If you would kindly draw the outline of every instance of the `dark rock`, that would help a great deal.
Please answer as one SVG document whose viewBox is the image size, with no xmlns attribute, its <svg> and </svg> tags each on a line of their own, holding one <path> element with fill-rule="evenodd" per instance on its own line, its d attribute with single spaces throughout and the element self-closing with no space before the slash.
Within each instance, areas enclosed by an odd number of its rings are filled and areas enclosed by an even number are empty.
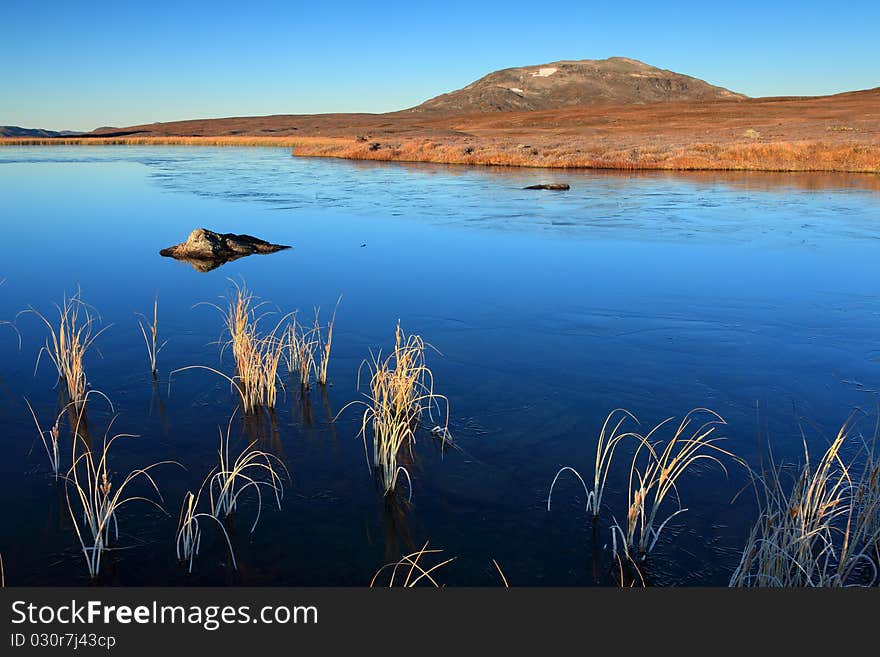
<svg viewBox="0 0 880 657">
<path fill-rule="evenodd" d="M 246 234 L 221 234 L 202 228 L 193 231 L 185 242 L 179 244 L 160 251 L 160 255 L 186 261 L 190 263 L 196 270 L 204 272 L 212 270 L 226 263 L 251 254 L 262 254 L 271 253 L 290 248 L 289 246 L 273 244 Z"/>
<path fill-rule="evenodd" d="M 370 144 L 369 149 L 371 151 L 376 151 L 380 149 L 381 148 L 381 144 L 377 142 Z"/>
<path fill-rule="evenodd" d="M 569 190 L 571 185 L 564 183 L 551 183 L 549 184 L 538 184 L 525 187 L 524 189 L 529 190 Z"/>
</svg>

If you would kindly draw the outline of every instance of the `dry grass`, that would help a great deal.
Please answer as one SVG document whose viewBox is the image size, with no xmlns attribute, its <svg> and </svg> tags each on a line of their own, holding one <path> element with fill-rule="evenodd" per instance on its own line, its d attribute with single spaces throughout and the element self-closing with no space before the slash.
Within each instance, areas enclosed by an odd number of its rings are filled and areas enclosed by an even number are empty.
<svg viewBox="0 0 880 657">
<path fill-rule="evenodd" d="M 218 525 L 225 539 L 233 568 L 238 569 L 231 540 L 223 523 L 215 516 L 210 513 L 199 511 L 201 495 L 204 487 L 204 482 L 195 495 L 190 490 L 185 494 L 179 518 L 176 540 L 176 552 L 178 560 L 187 563 L 188 572 L 192 572 L 193 563 L 200 550 L 201 544 L 202 530 L 200 524 L 200 520 L 204 519 L 212 521 Z"/>
<path fill-rule="evenodd" d="M 263 408 L 275 408 L 279 387 L 284 387 L 277 370 L 287 350 L 283 327 L 289 315 L 282 317 L 271 330 L 264 334 L 259 326 L 264 317 L 257 312 L 265 304 L 257 300 L 244 284 L 234 283 L 234 291 L 225 308 L 214 304 L 207 304 L 216 309 L 223 315 L 225 331 L 229 339 L 221 340 L 221 358 L 227 348 L 231 350 L 235 364 L 235 373 L 230 376 L 212 367 L 195 365 L 178 368 L 170 373 L 169 384 L 173 375 L 179 372 L 194 369 L 208 370 L 225 378 L 238 393 L 245 413 L 252 414 Z"/>
<path fill-rule="evenodd" d="M 299 323 L 295 315 L 287 326 L 284 338 L 285 347 L 284 353 L 289 373 L 297 378 L 303 391 L 308 390 L 310 386 L 313 372 L 317 371 L 315 355 L 319 345 L 319 333 L 316 316 L 316 326 L 308 327 Z"/>
<path fill-rule="evenodd" d="M 414 443 L 416 430 L 425 415 L 433 420 L 435 412 L 443 419 L 442 429 L 448 431 L 448 400 L 442 395 L 435 393 L 433 375 L 425 361 L 426 344 L 419 335 L 407 336 L 398 323 L 395 333 L 395 347 L 390 355 L 383 358 L 381 352 L 364 362 L 370 373 L 369 391 L 364 394 L 366 400 L 358 400 L 347 405 L 342 410 L 353 404 L 365 405 L 359 435 L 363 441 L 368 463 L 368 435 L 372 435 L 373 455 L 373 466 L 381 478 L 386 495 L 395 490 L 399 475 L 403 474 L 410 480 L 408 471 L 398 463 L 402 450 Z M 357 382 L 360 388 L 360 371 Z"/>
<path fill-rule="evenodd" d="M 464 138 L 402 138 L 397 136 L 377 147 L 351 137 L 304 137 L 295 139 L 284 137 L 157 137 L 85 139 L 0 139 L 0 145 L 139 145 L 250 146 L 292 148 L 296 157 L 323 157 L 360 160 L 536 168 L 629 170 L 827 172 L 880 173 L 880 145 L 862 141 L 829 141 L 821 139 L 763 139 L 750 133 L 739 141 L 726 139 L 700 141 L 694 137 L 656 142 L 636 136 L 622 143 L 561 134 L 558 139 L 548 143 L 522 135 L 515 139 L 472 136 Z M 540 145 L 524 148 L 523 140 L 539 141 Z M 825 131 L 829 134 L 850 134 L 842 131 Z"/>
<path fill-rule="evenodd" d="M 688 510 L 681 506 L 677 486 L 679 479 L 698 462 L 709 461 L 718 464 L 726 474 L 726 469 L 718 456 L 735 457 L 715 444 L 724 439 L 714 434 L 717 428 L 726 423 L 719 415 L 707 409 L 693 409 L 681 420 L 671 438 L 663 443 L 654 439 L 655 435 L 674 418 L 665 419 L 644 436 L 633 431 L 622 432 L 621 428 L 629 419 L 638 425 L 638 421 L 630 411 L 616 409 L 609 414 L 604 422 L 597 441 L 592 491 L 577 470 L 567 466 L 559 470 L 551 485 L 546 507 L 550 510 L 553 491 L 560 476 L 566 472 L 572 473 L 582 485 L 586 496 L 585 508 L 595 521 L 601 512 L 604 489 L 616 450 L 623 439 L 632 438 L 637 446 L 630 463 L 627 508 L 627 521 L 624 528 L 615 518 L 612 528 L 612 550 L 618 562 L 622 583 L 625 558 L 630 584 L 644 580 L 636 564 L 636 559 L 645 557 L 655 546 L 663 530 L 671 519 Z M 666 515 L 669 502 L 673 502 L 677 508 Z"/>
<path fill-rule="evenodd" d="M 636 561 L 632 559 L 630 555 L 626 554 L 622 556 L 617 553 L 614 554 L 618 568 L 617 573 L 617 583 L 620 588 L 634 588 L 638 587 L 643 588 L 647 588 L 647 582 Z"/>
<path fill-rule="evenodd" d="M 872 441 L 864 444 L 863 466 L 859 474 L 854 493 L 854 506 L 856 515 L 855 532 L 856 542 L 861 541 L 867 546 L 875 565 L 880 569 L 880 455 L 878 455 L 878 439 L 880 439 L 880 417 L 878 417 Z"/>
<path fill-rule="evenodd" d="M 675 517 L 688 510 L 682 507 L 677 488 L 679 479 L 698 462 L 706 461 L 717 464 L 726 474 L 726 469 L 718 456 L 735 457 L 715 444 L 723 439 L 715 431 L 726 422 L 717 413 L 703 408 L 692 410 L 682 419 L 670 439 L 660 448 L 661 442 L 652 442 L 654 435 L 674 419 L 670 418 L 660 423 L 641 439 L 630 468 L 628 492 L 627 520 L 625 530 L 616 520 L 612 530 L 614 552 L 618 553 L 618 536 L 624 553 L 629 558 L 636 549 L 640 559 L 652 551 L 666 525 Z M 667 501 L 672 502 L 677 508 L 667 515 Z M 646 461 L 638 468 L 643 453 Z"/>
<path fill-rule="evenodd" d="M 209 478 L 208 488 L 209 492 L 211 515 L 219 520 L 230 516 L 237 509 L 239 497 L 252 488 L 257 497 L 257 509 L 251 531 L 255 530 L 260 517 L 262 506 L 262 496 L 261 487 L 267 488 L 272 492 L 279 510 L 283 496 L 283 480 L 279 471 L 289 478 L 289 473 L 283 462 L 276 456 L 254 448 L 256 441 L 249 442 L 233 461 L 230 455 L 230 440 L 233 415 L 229 421 L 225 435 L 220 430 L 219 463 Z"/>
<path fill-rule="evenodd" d="M 109 326 L 95 332 L 95 325 L 98 320 L 91 307 L 83 302 L 79 291 L 69 298 L 65 296 L 60 306 L 56 305 L 58 316 L 58 322 L 55 326 L 43 315 L 33 308 L 23 312 L 33 313 L 45 324 L 49 331 L 49 337 L 39 353 L 36 365 L 38 369 L 41 356 L 45 352 L 57 370 L 59 380 L 65 383 L 69 401 L 79 407 L 85 399 L 88 382 L 83 363 L 85 355 L 96 340 Z"/>
<path fill-rule="evenodd" d="M 227 379 L 240 396 L 245 413 L 252 414 L 263 408 L 273 409 L 277 402 L 279 388 L 285 388 L 278 371 L 282 362 L 286 363 L 289 374 L 297 378 L 303 391 L 310 389 L 313 378 L 323 386 L 327 380 L 337 306 L 329 323 L 325 326 L 319 322 L 319 309 L 315 309 L 315 322 L 309 326 L 299 323 L 296 311 L 284 315 L 265 333 L 260 325 L 270 313 L 260 311 L 267 303 L 260 301 L 244 284 L 233 282 L 234 290 L 224 306 L 208 303 L 223 315 L 224 335 L 218 342 L 221 346 L 221 359 L 226 350 L 231 351 L 235 364 L 235 373 L 230 376 L 212 367 L 193 365 L 174 370 L 171 374 L 191 369 L 206 369 Z"/>
<path fill-rule="evenodd" d="M 225 433 L 220 429 L 220 440 L 218 452 L 219 462 L 209 473 L 195 495 L 189 490 L 185 495 L 180 513 L 176 538 L 176 552 L 178 560 L 187 563 L 188 571 L 192 571 L 193 563 L 200 550 L 202 533 L 200 520 L 207 519 L 218 525 L 225 539 L 233 568 L 238 569 L 231 539 L 223 521 L 237 509 L 239 497 L 249 489 L 253 489 L 257 497 L 257 509 L 255 519 L 250 531 L 254 531 L 259 520 L 263 504 L 261 486 L 271 488 L 279 509 L 283 495 L 283 481 L 275 466 L 289 478 L 289 473 L 285 465 L 275 456 L 254 448 L 256 441 L 250 442 L 233 461 L 230 456 L 231 427 L 236 413 L 232 413 Z M 209 512 L 200 511 L 202 495 L 207 485 L 209 495 Z"/>
<path fill-rule="evenodd" d="M 58 479 L 60 466 L 60 452 L 59 448 L 60 434 L 60 426 L 61 420 L 66 411 L 66 407 L 57 416 L 52 426 L 47 430 L 43 430 L 38 420 L 35 411 L 26 397 L 25 401 L 31 414 L 39 436 L 49 459 L 51 469 L 56 480 Z"/>
<path fill-rule="evenodd" d="M 257 496 L 257 504 L 255 518 L 250 531 L 255 531 L 261 514 L 263 503 L 261 487 L 270 489 L 280 510 L 283 494 L 283 483 L 282 472 L 289 480 L 289 473 L 285 465 L 278 457 L 254 448 L 256 441 L 249 442 L 234 460 L 230 456 L 231 427 L 235 414 L 233 413 L 227 426 L 226 432 L 220 431 L 220 442 L 218 452 L 219 462 L 206 477 L 195 495 L 190 490 L 185 495 L 179 518 L 176 539 L 176 552 L 178 560 L 187 563 L 188 571 L 192 571 L 193 563 L 200 550 L 202 531 L 199 520 L 210 520 L 219 526 L 226 542 L 233 568 L 237 568 L 231 538 L 223 523 L 237 508 L 241 495 L 252 489 Z M 209 512 L 200 511 L 202 494 L 207 485 L 209 496 Z"/>
<path fill-rule="evenodd" d="M 623 409 L 616 409 L 609 414 L 604 422 L 597 441 L 596 455 L 594 465 L 593 490 L 589 489 L 580 474 L 573 468 L 566 466 L 558 471 L 551 485 L 547 502 L 547 509 L 550 510 L 553 490 L 559 477 L 565 472 L 571 472 L 582 484 L 586 496 L 585 507 L 586 511 L 592 514 L 593 518 L 598 518 L 601 508 L 604 489 L 614 453 L 620 441 L 626 438 L 642 439 L 638 434 L 631 432 L 619 432 L 622 426 L 629 418 L 638 425 L 638 420 L 630 412 Z M 610 434 L 607 430 L 611 427 Z"/>
<path fill-rule="evenodd" d="M 880 463 L 876 451 L 878 430 L 870 444 L 855 432 L 855 418 L 851 417 L 841 428 L 817 463 L 813 464 L 804 438 L 804 462 L 794 469 L 775 462 L 771 450 L 769 467 L 760 473 L 752 472 L 760 511 L 759 516 L 750 533 L 740 562 L 730 580 L 731 586 L 788 587 L 836 587 L 876 583 L 880 574 L 880 553 L 877 548 L 880 537 Z M 843 455 L 844 449 L 854 443 L 857 455 L 848 460 Z"/>
<path fill-rule="evenodd" d="M 158 297 L 154 298 L 153 318 L 151 322 L 141 315 L 138 321 L 146 346 L 152 374 L 154 378 L 158 375 L 157 366 L 157 358 L 158 354 L 167 343 L 165 340 L 162 344 L 158 344 Z"/>
<path fill-rule="evenodd" d="M 519 144 L 494 140 L 480 140 L 439 142 L 435 140 L 401 140 L 373 150 L 369 144 L 353 140 L 313 141 L 302 144 L 293 151 L 296 156 L 325 157 L 366 160 L 570 169 L 677 170 L 829 171 L 868 173 L 880 173 L 880 145 L 858 143 L 828 143 L 820 141 L 776 141 L 755 143 L 755 137 L 746 137 L 749 143 L 693 142 L 682 145 L 668 144 L 656 145 L 634 142 L 632 146 L 614 147 L 573 138 L 539 148 L 524 148 Z"/>
<path fill-rule="evenodd" d="M 136 501 L 147 502 L 162 510 L 160 503 L 141 495 L 127 495 L 126 490 L 139 480 L 143 480 L 162 502 L 159 488 L 149 472 L 160 465 L 173 462 L 165 461 L 134 470 L 116 480 L 109 467 L 110 450 L 117 440 L 124 438 L 136 438 L 134 434 L 115 434 L 111 438 L 112 420 L 105 433 L 98 453 L 80 433 L 80 424 L 89 393 L 87 393 L 80 408 L 74 432 L 71 465 L 66 477 L 66 499 L 69 513 L 84 555 L 89 574 L 93 579 L 99 574 L 102 556 L 111 541 L 118 538 L 118 514 L 122 507 Z"/>
<path fill-rule="evenodd" d="M 277 371 L 284 352 L 284 341 L 278 337 L 281 326 L 281 321 L 265 335 L 261 334 L 259 326 L 261 318 L 257 313 L 262 304 L 248 290 L 244 284 L 236 284 L 234 296 L 230 299 L 225 315 L 225 323 L 229 338 L 228 344 L 231 348 L 236 368 L 236 378 L 241 387 L 245 411 L 251 412 L 260 407 L 274 408 L 277 398 L 277 389 L 281 382 Z"/>
<path fill-rule="evenodd" d="M 496 569 L 500 577 L 505 588 L 510 588 L 509 583 L 502 569 L 496 560 L 493 557 L 492 562 Z"/>
<path fill-rule="evenodd" d="M 455 560 L 455 557 L 449 558 L 429 566 L 422 563 L 423 558 L 429 555 L 438 555 L 443 553 L 441 549 L 428 549 L 427 541 L 420 550 L 406 555 L 396 562 L 390 563 L 383 566 L 375 573 L 370 583 L 371 588 L 377 586 L 380 576 L 390 569 L 391 571 L 387 584 L 383 585 L 392 588 L 396 586 L 404 588 L 413 588 L 423 581 L 437 588 L 441 587 L 432 573 Z"/>
<path fill-rule="evenodd" d="M 338 306 L 342 299 L 341 295 L 334 309 L 333 314 L 326 327 L 320 323 L 320 308 L 315 308 L 315 318 L 311 327 L 298 323 L 295 312 L 284 334 L 285 345 L 284 356 L 289 374 L 298 378 L 302 390 L 309 390 L 313 374 L 319 385 L 326 386 L 332 345 L 333 333 Z"/>
<path fill-rule="evenodd" d="M 315 324 L 314 328 L 318 341 L 318 350 L 319 357 L 316 364 L 316 376 L 318 383 L 322 386 L 327 385 L 328 370 L 331 352 L 334 325 L 339 304 L 343 296 L 340 296 L 334 308 L 332 316 L 327 326 L 327 332 L 325 338 L 319 320 L 319 308 L 315 312 Z"/>
</svg>

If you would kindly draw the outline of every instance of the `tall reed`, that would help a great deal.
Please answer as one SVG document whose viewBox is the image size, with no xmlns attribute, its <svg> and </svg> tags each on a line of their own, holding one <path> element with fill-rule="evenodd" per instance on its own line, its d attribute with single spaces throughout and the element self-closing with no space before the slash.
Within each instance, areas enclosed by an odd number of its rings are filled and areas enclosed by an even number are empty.
<svg viewBox="0 0 880 657">
<path fill-rule="evenodd" d="M 316 369 L 317 381 L 322 386 L 326 386 L 332 343 L 334 325 L 339 304 L 343 296 L 340 296 L 334 308 L 333 314 L 327 326 L 327 334 L 325 339 L 318 318 L 319 311 L 316 308 L 315 315 L 315 332 L 317 336 L 319 357 Z"/>
<path fill-rule="evenodd" d="M 152 376 L 157 377 L 157 357 L 162 348 L 167 344 L 167 340 L 158 345 L 158 297 L 154 298 L 153 318 L 151 322 L 141 315 L 138 321 L 145 343 L 148 354 Z"/>
<path fill-rule="evenodd" d="M 38 420 L 35 412 L 27 398 L 24 398 L 32 417 L 42 443 L 47 454 L 54 477 L 57 480 L 59 476 L 60 462 L 59 444 L 60 438 L 60 423 L 65 411 L 64 409 L 57 415 L 52 427 L 48 430 L 43 430 Z"/>
<path fill-rule="evenodd" d="M 875 448 L 877 432 L 871 445 L 856 435 L 854 418 L 850 417 L 843 425 L 818 462 L 813 465 L 805 438 L 803 439 L 804 461 L 792 473 L 790 467 L 776 463 L 770 449 L 769 466 L 760 473 L 751 472 L 759 506 L 759 516 L 751 530 L 740 561 L 730 580 L 730 586 L 787 587 L 835 587 L 877 583 L 880 572 L 877 547 L 880 536 L 880 469 Z M 843 450 L 853 442 L 856 456 L 844 459 Z"/>
<path fill-rule="evenodd" d="M 261 486 L 270 489 L 280 510 L 283 496 L 283 480 L 276 467 L 289 479 L 289 472 L 283 462 L 277 457 L 254 447 L 256 441 L 250 441 L 233 460 L 230 453 L 232 414 L 225 434 L 220 430 L 219 464 L 209 479 L 208 487 L 209 491 L 211 515 L 218 519 L 226 518 L 236 509 L 241 495 L 249 489 L 253 489 L 257 497 L 257 508 L 251 532 L 255 530 L 259 520 L 262 507 L 262 497 Z"/>
<path fill-rule="evenodd" d="M 428 549 L 427 541 L 420 550 L 406 555 L 396 562 L 390 563 L 383 566 L 375 573 L 370 583 L 371 588 L 376 586 L 378 579 L 386 570 L 391 569 L 390 577 L 386 586 L 391 588 L 396 585 L 403 588 L 414 588 L 423 580 L 437 588 L 441 587 L 432 574 L 439 569 L 455 560 L 455 556 L 444 560 L 431 566 L 423 565 L 419 562 L 427 555 L 441 554 L 444 550 L 436 549 Z M 397 571 L 401 571 L 400 576 Z"/>
<path fill-rule="evenodd" d="M 630 418 L 638 425 L 638 421 L 632 413 L 623 409 L 614 409 L 606 418 L 598 437 L 594 467 L 593 487 L 591 491 L 577 470 L 568 466 L 563 467 L 558 471 L 551 484 L 547 502 L 547 509 L 550 510 L 553 490 L 559 477 L 566 471 L 571 472 L 582 484 L 586 496 L 585 509 L 595 519 L 599 517 L 604 490 L 614 453 L 620 441 L 626 438 L 635 438 L 641 441 L 641 436 L 633 432 L 626 432 L 620 433 L 621 426 Z"/>
<path fill-rule="evenodd" d="M 617 574 L 618 584 L 619 588 L 634 588 L 636 587 L 647 588 L 647 583 L 636 561 L 628 554 L 621 555 L 616 552 L 614 554 L 618 568 Z"/>
<path fill-rule="evenodd" d="M 176 536 L 176 554 L 179 561 L 187 563 L 188 572 L 192 572 L 193 563 L 200 550 L 202 532 L 200 524 L 201 518 L 210 520 L 218 525 L 226 541 L 233 568 L 237 569 L 232 543 L 228 533 L 222 522 L 212 514 L 199 511 L 201 495 L 204 487 L 204 483 L 195 495 L 189 490 L 185 495 L 179 518 L 178 529 Z"/>
<path fill-rule="evenodd" d="M 493 557 L 492 561 L 500 577 L 505 588 L 510 588 L 508 581 L 502 569 L 496 560 Z"/>
<path fill-rule="evenodd" d="M 369 463 L 368 443 L 371 435 L 373 450 L 373 466 L 379 474 L 386 494 L 394 490 L 401 472 L 410 480 L 409 472 L 398 463 L 402 449 L 411 445 L 415 439 L 415 432 L 425 414 L 433 420 L 435 412 L 443 417 L 443 428 L 448 427 L 448 401 L 445 396 L 435 393 L 433 375 L 425 362 L 426 344 L 419 335 L 406 336 L 398 323 L 395 333 L 395 347 L 390 355 L 383 358 L 380 352 L 363 363 L 370 373 L 369 391 L 363 393 L 366 400 L 357 400 L 347 405 L 360 404 L 365 407 L 359 433 L 364 443 L 365 454 Z M 360 388 L 360 371 L 357 382 Z"/>
<path fill-rule="evenodd" d="M 867 547 L 874 564 L 880 569 L 880 455 L 878 451 L 880 436 L 880 413 L 878 413 L 872 439 L 870 443 L 863 441 L 863 466 L 859 475 L 856 487 L 854 503 L 856 514 L 856 541 L 863 541 Z"/>
<path fill-rule="evenodd" d="M 244 284 L 233 283 L 236 290 L 225 308 L 208 303 L 223 314 L 225 331 L 229 338 L 221 341 L 221 358 L 227 348 L 231 350 L 235 363 L 235 373 L 230 376 L 214 368 L 200 365 L 193 365 L 173 370 L 170 375 L 192 369 L 205 369 L 221 376 L 228 380 L 238 393 L 245 413 L 251 414 L 262 408 L 274 408 L 277 401 L 278 387 L 283 385 L 278 370 L 287 346 L 282 328 L 289 315 L 282 317 L 270 332 L 262 334 L 259 325 L 264 316 L 256 314 L 264 302 L 258 302 Z"/>
<path fill-rule="evenodd" d="M 96 316 L 93 316 L 90 307 L 82 301 L 80 291 L 69 298 L 65 296 L 61 305 L 56 307 L 58 314 L 58 325 L 53 325 L 43 314 L 30 307 L 27 312 L 33 313 L 45 324 L 49 331 L 45 346 L 40 349 L 36 366 L 39 367 L 40 358 L 44 352 L 55 366 L 60 380 L 65 383 L 69 400 L 79 407 L 85 399 L 88 382 L 83 364 L 84 356 L 95 341 L 109 326 L 95 331 Z"/>
<path fill-rule="evenodd" d="M 261 406 L 274 409 L 277 398 L 277 386 L 280 382 L 278 368 L 284 353 L 284 341 L 277 336 L 283 322 L 278 323 L 271 331 L 264 335 L 260 333 L 259 324 L 262 317 L 257 315 L 257 311 L 263 304 L 255 301 L 255 297 L 243 284 L 235 286 L 235 292 L 226 312 L 226 327 L 229 337 L 229 343 L 235 362 L 237 379 L 243 392 L 245 411 L 250 412 Z"/>
<path fill-rule="evenodd" d="M 296 376 L 300 384 L 301 389 L 305 391 L 309 389 L 313 372 L 317 372 L 315 353 L 320 341 L 316 335 L 316 329 L 320 335 L 318 327 L 307 328 L 298 322 L 295 314 L 286 328 L 285 337 L 285 357 L 289 373 Z"/>
<path fill-rule="evenodd" d="M 725 439 L 716 435 L 716 429 L 726 423 L 720 415 L 707 409 L 699 408 L 691 411 L 682 419 L 671 438 L 660 448 L 661 441 L 651 443 L 653 435 L 675 418 L 668 418 L 654 427 L 646 436 L 642 437 L 631 464 L 629 477 L 627 519 L 625 530 L 616 520 L 612 528 L 613 550 L 618 551 L 618 536 L 621 540 L 624 554 L 629 557 L 635 548 L 641 558 L 653 550 L 664 528 L 673 518 L 688 510 L 681 506 L 677 486 L 682 475 L 699 462 L 708 461 L 719 465 L 726 475 L 727 469 L 717 456 L 722 455 L 736 459 L 730 452 L 718 447 L 716 443 Z M 668 506 L 667 500 L 673 501 L 678 508 L 664 517 L 660 510 Z M 640 470 L 638 464 L 643 453 L 646 461 Z"/>
<path fill-rule="evenodd" d="M 102 556 L 112 539 L 118 539 L 118 514 L 122 507 L 134 501 L 142 501 L 150 503 L 162 510 L 161 504 L 141 495 L 126 495 L 127 489 L 140 479 L 162 500 L 158 486 L 149 472 L 160 465 L 173 462 L 165 461 L 133 470 L 121 478 L 120 482 L 115 485 L 113 475 L 109 468 L 110 449 L 118 439 L 137 437 L 132 434 L 116 434 L 111 437 L 112 419 L 104 435 L 100 451 L 96 452 L 79 433 L 80 422 L 88 394 L 86 395 L 74 431 L 71 465 L 66 477 L 66 500 L 70 516 L 84 555 L 89 575 L 95 579 L 100 570 Z"/>
</svg>

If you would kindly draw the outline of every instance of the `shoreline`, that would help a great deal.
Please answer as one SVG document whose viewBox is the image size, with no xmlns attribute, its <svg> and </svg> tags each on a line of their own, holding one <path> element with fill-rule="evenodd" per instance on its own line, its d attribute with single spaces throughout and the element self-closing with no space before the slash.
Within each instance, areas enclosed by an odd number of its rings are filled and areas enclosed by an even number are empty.
<svg viewBox="0 0 880 657">
<path fill-rule="evenodd" d="M 296 157 L 325 157 L 354 160 L 557 169 L 696 171 L 730 171 L 880 173 L 880 88 L 828 96 L 767 98 L 635 104 L 597 104 L 545 110 L 468 113 L 407 110 L 383 114 L 340 114 L 280 115 L 189 120 L 103 128 L 91 133 L 65 137 L 0 137 L 0 145 L 180 145 L 282 147 L 292 149 Z"/>
<path fill-rule="evenodd" d="M 613 149 L 582 143 L 536 147 L 494 139 L 398 139 L 385 143 L 349 137 L 234 136 L 170 136 L 116 137 L 0 138 L 0 146 L 160 146 L 269 147 L 290 148 L 294 157 L 319 157 L 351 160 L 567 170 L 670 171 L 757 171 L 787 173 L 806 172 L 880 174 L 880 145 L 849 142 L 832 144 L 819 141 L 772 141 L 720 143 L 704 142 L 676 145 L 643 145 L 635 141 L 631 146 Z"/>
</svg>

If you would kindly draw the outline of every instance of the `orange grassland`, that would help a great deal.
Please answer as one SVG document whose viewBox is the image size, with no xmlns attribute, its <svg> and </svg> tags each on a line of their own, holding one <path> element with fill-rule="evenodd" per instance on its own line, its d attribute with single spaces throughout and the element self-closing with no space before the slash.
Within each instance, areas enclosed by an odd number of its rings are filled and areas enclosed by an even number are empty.
<svg viewBox="0 0 880 657">
<path fill-rule="evenodd" d="M 385 114 L 286 115 L 203 120 L 153 124 L 100 131 L 76 138 L 0 140 L 4 144 L 166 144 L 289 147 L 296 156 L 330 157 L 366 160 L 562 168 L 707 170 L 828 171 L 880 173 L 880 88 L 825 97 L 794 97 L 637 105 L 597 105 L 544 111 L 458 115 L 407 111 Z"/>
</svg>

